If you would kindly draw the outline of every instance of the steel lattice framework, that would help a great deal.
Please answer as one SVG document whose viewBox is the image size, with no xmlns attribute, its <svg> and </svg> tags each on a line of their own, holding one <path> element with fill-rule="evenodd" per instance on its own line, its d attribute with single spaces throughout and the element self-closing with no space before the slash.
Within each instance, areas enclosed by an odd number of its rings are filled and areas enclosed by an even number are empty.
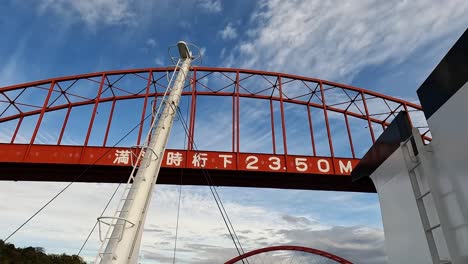
<svg viewBox="0 0 468 264">
<path fill-rule="evenodd" d="M 361 191 L 376 191 L 369 179 L 353 185 L 349 176 L 351 169 L 399 111 L 406 111 L 415 126 L 419 128 L 425 140 L 431 140 L 420 105 L 359 88 L 318 79 L 280 73 L 227 68 L 193 67 L 189 82 L 184 89 L 182 104 L 186 103 L 186 107 L 180 111 L 186 115 L 187 135 L 178 137 L 179 146 L 166 151 L 159 183 L 181 183 L 176 175 L 185 174 L 184 184 L 206 184 L 199 170 L 203 168 L 212 173 L 215 185 Z M 93 73 L 56 78 L 0 88 L 0 180 L 27 180 L 115 182 L 125 181 L 130 170 L 133 157 L 138 153 L 145 129 L 154 117 L 151 109 L 157 106 L 168 83 L 167 77 L 172 68 L 147 68 Z M 129 130 L 128 123 L 137 125 L 130 137 L 115 145 L 117 140 Z M 205 113 L 207 106 L 217 110 L 212 116 Z M 210 134 L 209 140 L 202 137 Z"/>
</svg>

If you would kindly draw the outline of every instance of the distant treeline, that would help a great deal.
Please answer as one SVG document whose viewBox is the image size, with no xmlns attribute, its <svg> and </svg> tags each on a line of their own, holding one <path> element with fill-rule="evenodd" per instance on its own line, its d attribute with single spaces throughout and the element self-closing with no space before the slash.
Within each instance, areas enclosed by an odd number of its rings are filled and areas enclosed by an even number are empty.
<svg viewBox="0 0 468 264">
<path fill-rule="evenodd" d="M 17 248 L 12 244 L 8 243 L 4 243 L 4 241 L 0 240 L 0 264 L 87 264 L 81 257 L 74 255 L 70 256 L 65 254 L 46 254 L 43 248 L 39 247 L 35 247 Z"/>
</svg>

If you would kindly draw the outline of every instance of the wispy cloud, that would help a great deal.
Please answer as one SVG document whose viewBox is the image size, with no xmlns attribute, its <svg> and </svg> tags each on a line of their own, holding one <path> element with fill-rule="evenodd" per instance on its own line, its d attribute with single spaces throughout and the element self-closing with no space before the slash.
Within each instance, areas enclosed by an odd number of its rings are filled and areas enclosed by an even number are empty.
<svg viewBox="0 0 468 264">
<path fill-rule="evenodd" d="M 132 1 L 126 0 L 83 0 L 79 1 L 67 0 L 42 0 L 39 6 L 39 11 L 43 13 L 46 12 L 52 12 L 66 19 L 70 19 L 72 20 L 77 19 L 82 21 L 90 27 L 94 27 L 99 24 L 110 25 L 114 25 L 131 24 L 135 22 L 135 14 L 132 8 Z"/>
<path fill-rule="evenodd" d="M 237 31 L 232 24 L 233 23 L 228 23 L 224 29 L 218 32 L 219 36 L 220 35 L 223 40 L 227 40 L 234 39 L 238 36 Z"/>
<path fill-rule="evenodd" d="M 145 45 L 146 43 L 146 47 L 151 48 L 149 49 L 155 48 L 157 44 L 155 39 L 151 38 L 149 38 L 148 40 L 147 38 Z"/>
<path fill-rule="evenodd" d="M 218 189 L 223 199 L 224 205 L 245 249 L 252 250 L 268 245 L 293 244 L 309 246 L 333 252 L 361 263 L 385 263 L 373 260 L 384 259 L 384 253 L 382 248 L 383 236 L 382 230 L 354 225 L 348 227 L 334 226 L 324 219 L 320 220 L 313 217 L 308 213 L 292 213 L 285 209 L 272 204 L 272 198 L 275 203 L 303 207 L 310 205 L 311 196 L 326 201 L 335 194 L 328 192 L 318 192 L 312 195 L 311 192 L 245 189 L 236 194 L 229 188 Z M 14 237 L 12 241 L 21 246 L 43 246 L 50 252 L 58 253 L 62 252 L 75 253 L 115 188 L 115 184 L 78 183 L 73 186 Z M 222 263 L 236 254 L 223 222 L 206 187 L 182 187 L 182 198 L 177 257 L 177 262 L 204 263 Z M 174 242 L 178 195 L 178 187 L 158 185 L 153 196 L 143 238 L 141 255 L 143 263 L 165 263 L 171 259 Z M 4 237 L 49 198 L 63 187 L 65 183 L 4 182 L 0 186 L 0 210 L 9 212 L 0 224 L 0 237 Z M 94 256 L 99 245 L 98 234 L 94 233 L 83 254 L 89 261 Z M 348 202 L 352 202 L 360 196 L 349 196 Z M 110 214 L 116 204 L 112 203 L 108 210 Z M 352 212 L 356 216 L 367 214 L 362 212 Z M 248 202 L 252 199 L 262 204 Z M 73 203 L 73 211 L 69 208 Z M 344 206 L 343 213 L 348 210 Z M 366 256 L 374 256 L 367 260 Z"/>
<path fill-rule="evenodd" d="M 199 0 L 198 3 L 198 7 L 199 7 L 203 10 L 210 13 L 218 13 L 222 11 L 222 5 L 220 0 Z"/>
<path fill-rule="evenodd" d="M 20 38 L 18 43 L 16 47 L 9 57 L 5 58 L 3 65 L 0 70 L 0 87 L 13 84 L 17 82 L 24 81 L 25 72 L 23 69 L 23 60 L 24 52 L 27 47 L 28 43 L 30 39 L 31 32 L 27 32 Z"/>
<path fill-rule="evenodd" d="M 162 66 L 164 65 L 164 61 L 159 57 L 158 57 L 154 59 L 154 62 L 156 66 Z"/>
<path fill-rule="evenodd" d="M 411 1 L 388 1 L 384 2 L 373 0 L 360 1 L 357 3 L 348 1 L 338 4 L 321 1 L 295 1 L 263 0 L 252 17 L 252 28 L 249 37 L 239 42 L 232 55 L 226 60 L 227 65 L 283 71 L 341 81 L 349 81 L 367 66 L 383 64 L 397 64 L 403 62 L 416 51 L 429 44 L 438 45 L 436 40 L 462 32 L 468 21 L 466 14 L 468 10 L 468 2 L 461 0 L 443 2 Z"/>
<path fill-rule="evenodd" d="M 370 264 L 387 263 L 384 246 L 384 238 L 383 231 L 376 229 L 359 226 L 354 226 L 350 227 L 335 227 L 323 230 L 310 230 L 305 228 L 301 229 L 283 230 L 274 232 L 283 236 L 288 243 L 293 245 L 304 244 L 314 248 L 319 248 L 329 252 L 334 252 L 351 261 L 357 263 Z M 315 239 L 311 240 L 312 236 Z"/>
</svg>

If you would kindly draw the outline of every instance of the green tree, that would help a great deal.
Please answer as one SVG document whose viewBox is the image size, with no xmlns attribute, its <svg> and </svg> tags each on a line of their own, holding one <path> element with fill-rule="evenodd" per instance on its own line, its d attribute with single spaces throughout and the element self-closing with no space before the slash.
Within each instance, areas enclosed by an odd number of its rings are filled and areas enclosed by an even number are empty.
<svg viewBox="0 0 468 264">
<path fill-rule="evenodd" d="M 76 255 L 56 254 L 46 254 L 43 248 L 39 247 L 35 247 L 17 248 L 12 244 L 0 240 L 0 264 L 86 264 L 81 257 Z"/>
</svg>

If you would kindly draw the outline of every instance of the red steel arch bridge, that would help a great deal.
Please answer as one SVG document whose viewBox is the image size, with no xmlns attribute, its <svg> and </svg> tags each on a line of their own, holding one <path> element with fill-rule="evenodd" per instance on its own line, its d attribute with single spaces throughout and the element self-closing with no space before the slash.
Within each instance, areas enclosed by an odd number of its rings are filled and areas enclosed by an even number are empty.
<svg viewBox="0 0 468 264">
<path fill-rule="evenodd" d="M 400 111 L 406 111 L 415 127 L 419 128 L 424 139 L 431 140 L 420 105 L 360 88 L 319 79 L 281 73 L 229 68 L 191 67 L 190 81 L 184 88 L 180 111 L 186 118 L 185 126 L 176 127 L 165 154 L 158 183 L 177 184 L 181 173 L 185 175 L 183 184 L 205 185 L 200 169 L 208 170 L 212 176 L 214 185 L 308 189 L 346 191 L 374 192 L 375 188 L 369 179 L 351 183 L 350 172 L 370 146 Z M 111 182 L 125 182 L 140 150 L 142 138 L 154 116 L 151 109 L 158 105 L 168 82 L 168 75 L 175 68 L 147 68 L 101 72 L 55 78 L 0 88 L 0 180 Z"/>
<path fill-rule="evenodd" d="M 254 258 L 258 257 L 261 262 L 267 261 L 267 263 L 274 261 L 278 261 L 290 263 L 312 263 L 316 264 L 323 263 L 330 263 L 352 264 L 352 262 L 330 253 L 316 249 L 307 247 L 296 246 L 286 245 L 281 246 L 274 246 L 257 249 L 240 255 L 224 263 L 227 264 L 243 263 L 243 261 L 250 258 Z M 275 256 L 267 257 L 261 256 L 269 253 L 271 253 Z"/>
</svg>

